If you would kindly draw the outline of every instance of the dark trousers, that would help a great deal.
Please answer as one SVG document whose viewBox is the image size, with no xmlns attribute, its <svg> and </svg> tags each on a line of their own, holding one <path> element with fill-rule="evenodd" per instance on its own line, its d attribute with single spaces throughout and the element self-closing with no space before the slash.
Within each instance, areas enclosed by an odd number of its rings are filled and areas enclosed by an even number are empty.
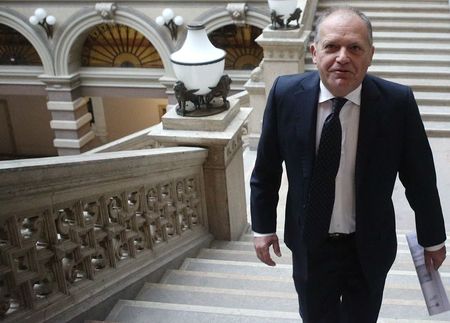
<svg viewBox="0 0 450 323">
<path fill-rule="evenodd" d="M 294 272 L 293 277 L 299 300 L 300 313 L 304 323 L 376 323 L 382 300 L 385 278 L 381 277 L 378 282 L 369 286 L 362 272 L 357 253 L 354 237 L 344 239 L 329 239 L 318 251 L 308 255 L 308 272 L 306 280 L 296 275 L 296 264 L 299 260 L 293 255 Z"/>
</svg>

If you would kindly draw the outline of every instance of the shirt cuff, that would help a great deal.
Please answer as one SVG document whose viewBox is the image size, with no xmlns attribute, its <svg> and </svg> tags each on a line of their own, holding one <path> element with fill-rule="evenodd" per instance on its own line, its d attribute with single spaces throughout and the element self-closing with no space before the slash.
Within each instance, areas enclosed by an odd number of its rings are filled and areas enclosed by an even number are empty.
<svg viewBox="0 0 450 323">
<path fill-rule="evenodd" d="M 445 246 L 445 240 L 443 243 L 433 246 L 423 248 L 427 251 L 430 251 L 431 252 L 439 250 L 443 247 Z"/>
<path fill-rule="evenodd" d="M 275 234 L 275 232 L 271 233 L 258 233 L 253 231 L 253 236 L 256 237 L 263 237 L 270 236 Z"/>
</svg>

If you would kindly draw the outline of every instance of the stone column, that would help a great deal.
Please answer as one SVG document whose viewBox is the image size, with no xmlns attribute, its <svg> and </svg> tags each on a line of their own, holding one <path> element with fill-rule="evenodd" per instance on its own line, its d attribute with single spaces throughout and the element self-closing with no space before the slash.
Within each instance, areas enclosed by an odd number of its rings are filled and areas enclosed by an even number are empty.
<svg viewBox="0 0 450 323">
<path fill-rule="evenodd" d="M 91 99 L 95 123 L 93 125 L 93 130 L 97 138 L 99 138 L 99 139 L 102 144 L 106 144 L 108 141 L 108 135 L 106 122 L 104 109 L 103 102 L 103 98 L 101 97 L 91 97 Z"/>
<path fill-rule="evenodd" d="M 310 31 L 305 31 L 302 24 L 299 29 L 287 30 L 273 30 L 267 26 L 256 40 L 263 47 L 264 53 L 264 58 L 262 64 L 252 72 L 251 79 L 245 84 L 245 88 L 248 92 L 250 97 L 250 106 L 254 109 L 249 120 L 249 146 L 251 150 L 256 150 L 260 136 L 263 116 L 268 95 L 275 79 L 281 75 L 301 73 L 305 71 L 305 54 L 310 35 Z"/>
<path fill-rule="evenodd" d="M 91 128 L 90 123 L 92 117 L 87 108 L 88 99 L 81 96 L 79 74 L 65 77 L 43 77 L 41 78 L 47 85 L 48 100 L 47 105 L 49 111 L 51 111 L 52 119 L 50 123 L 55 135 L 54 144 L 60 156 L 79 154 L 92 148 L 90 142 L 96 137 Z"/>
<path fill-rule="evenodd" d="M 247 108 L 239 108 L 238 101 L 230 100 L 230 109 L 217 115 L 205 117 L 183 117 L 176 115 L 175 106 L 170 107 L 162 119 L 162 123 L 152 129 L 148 136 L 163 146 L 196 146 L 208 148 L 208 157 L 204 167 L 204 171 L 208 220 L 210 232 L 214 235 L 215 239 L 224 240 L 237 240 L 247 227 L 247 220 L 244 177 L 242 140 L 242 128 L 252 109 Z"/>
<path fill-rule="evenodd" d="M 269 27 L 266 27 L 256 41 L 264 49 L 264 67 L 263 72 L 266 91 L 266 95 L 268 95 L 274 81 L 279 75 L 302 73 L 305 69 L 305 64 L 304 60 L 305 56 L 305 52 L 309 41 L 310 31 L 305 32 L 302 24 L 299 29 L 285 30 L 273 30 Z"/>
<path fill-rule="evenodd" d="M 169 108 L 174 107 L 177 103 L 175 96 L 174 89 L 173 90 L 174 85 L 177 80 L 174 76 L 166 75 L 159 79 L 159 82 L 166 87 L 166 92 L 168 100 L 168 105 L 167 110 L 169 110 Z"/>
<path fill-rule="evenodd" d="M 259 67 L 258 67 L 252 71 L 251 77 L 244 86 L 246 90 L 249 94 L 249 104 L 253 109 L 248 121 L 248 130 L 249 146 L 250 150 L 256 150 L 257 148 L 262 127 L 262 121 L 265 107 L 266 103 L 266 96 L 265 83 L 263 77 L 263 73 L 264 65 L 262 62 Z"/>
</svg>

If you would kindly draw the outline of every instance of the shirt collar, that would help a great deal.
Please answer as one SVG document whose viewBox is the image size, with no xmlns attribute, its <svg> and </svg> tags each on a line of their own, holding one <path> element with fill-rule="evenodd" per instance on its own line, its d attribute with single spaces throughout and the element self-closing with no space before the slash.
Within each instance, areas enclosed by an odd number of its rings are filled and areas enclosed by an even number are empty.
<svg viewBox="0 0 450 323">
<path fill-rule="evenodd" d="M 358 106 L 360 106 L 361 100 L 361 93 L 362 85 L 360 84 L 357 88 L 344 97 L 353 103 Z M 321 80 L 320 83 L 320 88 L 319 103 L 322 103 L 326 101 L 330 100 L 335 97 L 325 86 Z"/>
</svg>

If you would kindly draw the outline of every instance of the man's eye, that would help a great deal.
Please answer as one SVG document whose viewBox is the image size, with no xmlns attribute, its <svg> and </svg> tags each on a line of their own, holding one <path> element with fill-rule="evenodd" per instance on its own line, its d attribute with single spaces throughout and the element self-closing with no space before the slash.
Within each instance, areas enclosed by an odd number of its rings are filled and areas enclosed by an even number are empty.
<svg viewBox="0 0 450 323">
<path fill-rule="evenodd" d="M 350 50 L 353 52 L 358 52 L 362 50 L 363 49 L 359 46 L 356 45 L 352 46 L 351 45 Z"/>
<path fill-rule="evenodd" d="M 326 44 L 325 47 L 326 50 L 334 50 L 338 47 L 336 45 L 332 44 Z"/>
</svg>

